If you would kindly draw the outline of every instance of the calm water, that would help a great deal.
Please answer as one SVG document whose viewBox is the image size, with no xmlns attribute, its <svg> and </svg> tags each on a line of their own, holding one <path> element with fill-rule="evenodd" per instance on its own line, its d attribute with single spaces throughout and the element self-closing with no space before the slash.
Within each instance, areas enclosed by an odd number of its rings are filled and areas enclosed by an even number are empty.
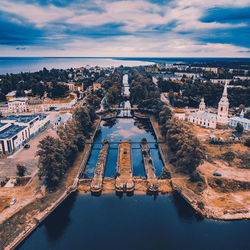
<svg viewBox="0 0 250 250">
<path fill-rule="evenodd" d="M 131 197 L 124 196 L 120 198 L 114 195 L 103 195 L 99 197 L 95 197 L 90 195 L 84 195 L 72 194 L 55 212 L 48 217 L 24 243 L 20 248 L 22 250 L 64 249 L 109 250 L 164 250 L 181 249 L 185 250 L 194 249 L 225 249 L 229 250 L 242 249 L 249 249 L 249 233 L 250 225 L 248 221 L 220 222 L 203 219 L 196 214 L 192 208 L 177 195 L 169 196 L 158 196 L 155 200 L 153 196 L 139 195 L 135 195 Z"/>
<path fill-rule="evenodd" d="M 29 57 L 12 58 L 0 57 L 0 74 L 12 73 L 29 72 L 33 72 L 41 70 L 45 67 L 48 69 L 56 68 L 57 69 L 66 69 L 70 68 L 86 66 L 85 65 L 106 67 L 111 66 L 117 67 L 121 65 L 126 66 L 133 66 L 153 64 L 151 62 L 136 60 L 127 60 L 107 58 L 47 58 L 35 57 L 27 58 Z"/>
</svg>

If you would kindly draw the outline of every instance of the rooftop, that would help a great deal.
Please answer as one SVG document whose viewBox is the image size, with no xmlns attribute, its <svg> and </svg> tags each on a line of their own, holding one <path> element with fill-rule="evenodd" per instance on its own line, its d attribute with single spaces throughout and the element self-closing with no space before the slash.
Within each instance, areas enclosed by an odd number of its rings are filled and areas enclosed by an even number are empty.
<svg viewBox="0 0 250 250">
<path fill-rule="evenodd" d="M 190 115 L 196 117 L 198 117 L 202 119 L 217 120 L 217 115 L 209 112 L 202 112 L 204 113 L 198 112 L 193 112 L 195 113 L 191 113 Z"/>
<path fill-rule="evenodd" d="M 22 115 L 18 116 L 16 115 L 12 115 L 10 116 L 6 116 L 0 120 L 3 121 L 11 121 L 15 122 L 28 123 L 35 119 L 35 118 L 39 116 L 40 115 Z"/>
<path fill-rule="evenodd" d="M 13 125 L 11 125 L 5 129 L 0 132 L 0 139 L 10 139 L 21 131 L 25 128 L 27 127 L 23 126 L 20 126 L 12 124 Z"/>
</svg>

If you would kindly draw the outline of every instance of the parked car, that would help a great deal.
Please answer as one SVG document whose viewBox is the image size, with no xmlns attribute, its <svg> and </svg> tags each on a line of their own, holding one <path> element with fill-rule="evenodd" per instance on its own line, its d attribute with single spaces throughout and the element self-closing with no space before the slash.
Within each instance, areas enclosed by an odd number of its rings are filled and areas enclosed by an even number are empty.
<svg viewBox="0 0 250 250">
<path fill-rule="evenodd" d="M 29 144 L 25 144 L 24 147 L 25 149 L 29 149 L 30 147 L 30 145 Z"/>
<path fill-rule="evenodd" d="M 10 205 L 14 205 L 16 201 L 16 198 L 13 198 L 10 203 Z"/>
<path fill-rule="evenodd" d="M 215 173 L 214 171 L 213 176 L 222 176 L 220 173 L 216 172 Z"/>
</svg>

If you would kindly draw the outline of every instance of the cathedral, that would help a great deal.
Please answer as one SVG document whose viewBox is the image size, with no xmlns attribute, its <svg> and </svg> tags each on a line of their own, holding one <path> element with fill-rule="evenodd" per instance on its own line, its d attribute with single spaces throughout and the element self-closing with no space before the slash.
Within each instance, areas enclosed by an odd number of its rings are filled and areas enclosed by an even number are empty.
<svg viewBox="0 0 250 250">
<path fill-rule="evenodd" d="M 226 127 L 228 124 L 228 118 L 229 102 L 227 96 L 227 84 L 225 84 L 223 94 L 218 105 L 218 109 L 217 114 L 211 113 L 207 111 L 206 110 L 205 101 L 204 103 L 204 98 L 202 98 L 199 106 L 199 110 L 195 112 L 189 114 L 188 119 L 189 122 L 199 125 L 206 128 L 211 128 L 215 129 L 217 127 Z"/>
</svg>

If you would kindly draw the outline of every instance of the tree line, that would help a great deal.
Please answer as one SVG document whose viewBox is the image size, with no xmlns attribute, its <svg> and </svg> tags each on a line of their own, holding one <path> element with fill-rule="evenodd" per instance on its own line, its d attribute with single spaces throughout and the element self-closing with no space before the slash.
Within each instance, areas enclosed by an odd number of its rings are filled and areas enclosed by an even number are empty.
<svg viewBox="0 0 250 250">
<path fill-rule="evenodd" d="M 160 114 L 159 125 L 160 123 L 161 132 L 164 137 L 165 138 L 170 149 L 176 156 L 169 162 L 175 167 L 176 172 L 179 172 L 187 174 L 193 174 L 198 166 L 201 164 L 205 157 L 205 149 L 201 144 L 199 140 L 193 133 L 189 127 L 182 121 L 176 118 L 171 117 L 171 115 L 168 110 L 163 110 Z"/>
<path fill-rule="evenodd" d="M 191 174 L 195 172 L 196 168 L 201 164 L 205 156 L 205 152 L 203 147 L 197 137 L 195 136 L 186 123 L 173 117 L 172 112 L 169 107 L 160 100 L 160 92 L 158 88 L 152 81 L 151 76 L 139 68 L 133 68 L 129 75 L 129 80 L 131 88 L 131 101 L 133 104 L 137 104 L 139 108 L 144 108 L 153 109 L 153 113 L 159 124 L 161 132 L 167 143 L 171 151 L 175 154 L 175 158 L 171 162 L 177 171 L 187 174 Z"/>
<path fill-rule="evenodd" d="M 145 109 L 149 110 L 157 116 L 161 110 L 164 104 L 160 99 L 160 92 L 156 85 L 153 83 L 151 75 L 146 72 L 143 68 L 132 68 L 129 72 L 130 94 L 130 100 L 133 105 L 137 105 L 139 107 L 137 108 Z"/>
<path fill-rule="evenodd" d="M 40 179 L 43 179 L 45 184 L 49 190 L 55 189 L 59 184 L 65 174 L 68 170 L 73 164 L 78 152 L 83 151 L 85 144 L 85 140 L 90 137 L 90 132 L 93 131 L 93 125 L 97 117 L 96 118 L 95 110 L 92 106 L 88 105 L 83 107 L 78 107 L 75 111 L 71 119 L 67 121 L 65 125 L 58 127 L 58 139 L 51 136 L 48 136 L 41 140 L 38 146 L 39 150 L 36 152 L 39 157 L 39 170 L 38 174 Z"/>
<path fill-rule="evenodd" d="M 105 82 L 104 87 L 104 88 L 106 91 L 106 104 L 109 106 L 113 105 L 118 104 L 121 102 L 122 98 L 121 92 L 122 92 L 123 71 L 122 68 L 119 68 L 114 71 Z"/>
<path fill-rule="evenodd" d="M 182 84 L 169 80 L 164 80 L 161 78 L 159 78 L 157 83 L 159 88 L 161 92 L 169 92 L 169 101 L 172 106 L 182 108 L 187 106 L 190 107 L 198 107 L 201 98 L 204 97 L 206 104 L 209 106 L 217 108 L 218 104 L 223 92 L 224 84 L 215 83 L 209 82 L 209 81 L 205 83 L 201 81 L 197 80 L 194 81 L 190 80 L 185 80 Z M 237 107 L 242 104 L 246 106 L 250 106 L 250 86 L 248 81 L 245 85 L 240 88 L 228 88 L 228 96 L 229 102 L 231 107 Z"/>
</svg>

